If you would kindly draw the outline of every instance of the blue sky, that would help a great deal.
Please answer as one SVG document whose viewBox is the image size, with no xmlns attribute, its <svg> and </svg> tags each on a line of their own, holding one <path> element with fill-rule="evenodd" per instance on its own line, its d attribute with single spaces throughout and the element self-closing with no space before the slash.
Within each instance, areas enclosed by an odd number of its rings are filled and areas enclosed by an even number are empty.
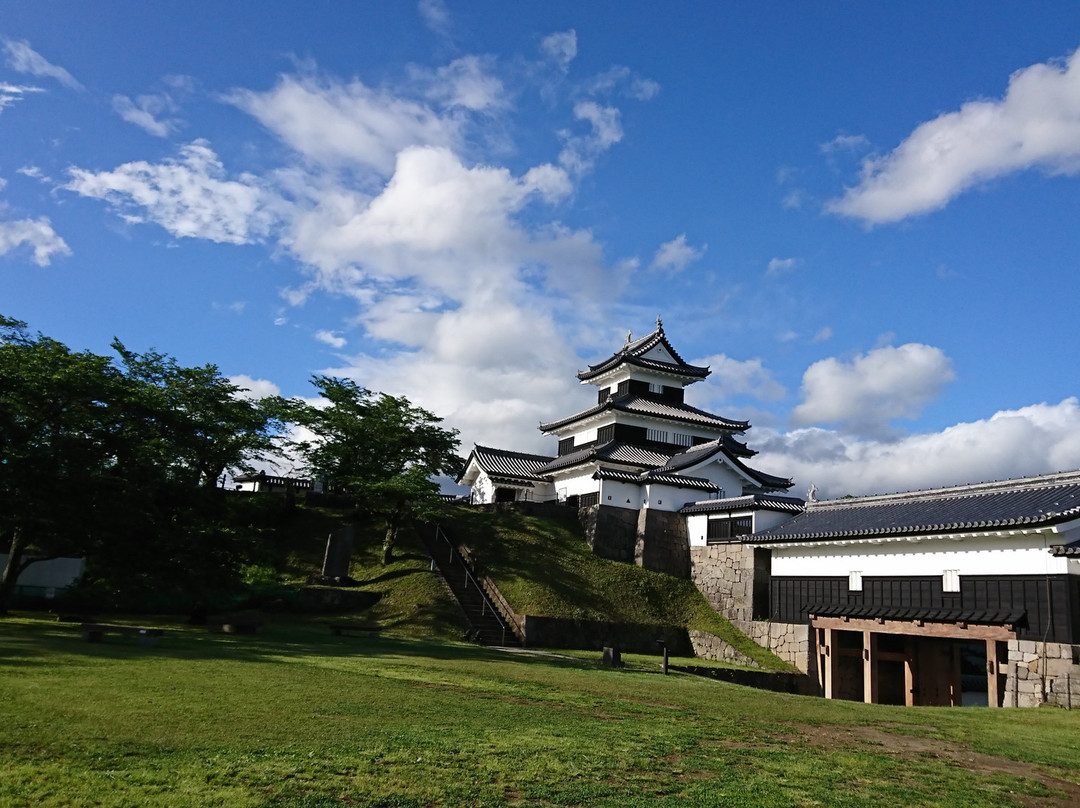
<svg viewBox="0 0 1080 808">
<path fill-rule="evenodd" d="M 595 394 L 577 384 L 573 373 L 662 321 L 677 351 L 715 372 L 689 396 L 697 405 L 755 424 L 747 436 L 759 467 L 831 496 L 1011 477 L 1080 467 L 1079 332 L 1075 325 L 1080 244 L 1080 6 L 1074 3 L 671 3 L 515 3 L 411 3 L 8 3 L 0 24 L 0 311 L 75 347 L 105 352 L 113 335 L 138 351 L 156 347 L 189 364 L 213 363 L 256 393 L 308 396 L 312 373 L 347 375 L 372 389 L 407 395 L 461 430 L 463 442 L 551 453 L 535 425 L 589 405 Z"/>
</svg>

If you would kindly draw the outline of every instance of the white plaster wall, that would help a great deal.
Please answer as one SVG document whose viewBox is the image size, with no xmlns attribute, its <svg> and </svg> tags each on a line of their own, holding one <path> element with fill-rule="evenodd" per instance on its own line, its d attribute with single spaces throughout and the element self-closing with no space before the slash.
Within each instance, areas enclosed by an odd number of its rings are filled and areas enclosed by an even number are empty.
<svg viewBox="0 0 1080 808">
<path fill-rule="evenodd" d="M 1001 537 L 973 537 L 960 540 L 938 539 L 917 542 L 901 541 L 878 544 L 857 544 L 808 547 L 772 548 L 772 575 L 777 576 L 846 576 L 852 571 L 859 571 L 864 576 L 900 576 L 941 575 L 944 570 L 958 570 L 960 575 L 1030 575 L 1076 573 L 1077 568 L 1068 564 L 1066 558 L 1056 558 L 1048 552 L 1049 545 L 1062 543 L 1061 537 L 1042 534 Z"/>
<path fill-rule="evenodd" d="M 755 512 L 754 525 L 754 532 L 762 531 L 783 523 L 793 518 L 795 514 L 784 512 L 768 511 L 764 510 Z"/>
<path fill-rule="evenodd" d="M 564 497 L 599 492 L 600 482 L 591 478 L 596 469 L 590 466 L 582 472 L 575 475 L 557 478 L 554 482 L 554 487 L 556 494 L 560 499 Z"/>
<path fill-rule="evenodd" d="M 696 501 L 703 492 L 696 489 L 689 489 L 656 483 L 644 486 L 643 505 L 649 509 L 672 512 L 680 510 L 686 503 Z"/>
<path fill-rule="evenodd" d="M 687 529 L 690 546 L 706 546 L 707 526 L 708 514 L 691 514 L 686 517 Z"/>
<path fill-rule="evenodd" d="M 642 486 L 635 484 L 611 480 L 600 480 L 600 504 L 636 510 L 642 508 Z"/>
<path fill-rule="evenodd" d="M 65 588 L 73 584 L 82 576 L 85 565 L 85 560 L 80 558 L 58 558 L 34 563 L 22 572 L 17 581 L 17 586 L 26 586 L 50 588 Z M 9 555 L 0 553 L 0 573 L 7 565 Z"/>
<path fill-rule="evenodd" d="M 687 476 L 703 477 L 721 488 L 725 497 L 736 497 L 742 495 L 745 478 L 721 461 L 715 460 L 701 467 L 687 469 L 682 472 Z"/>
</svg>

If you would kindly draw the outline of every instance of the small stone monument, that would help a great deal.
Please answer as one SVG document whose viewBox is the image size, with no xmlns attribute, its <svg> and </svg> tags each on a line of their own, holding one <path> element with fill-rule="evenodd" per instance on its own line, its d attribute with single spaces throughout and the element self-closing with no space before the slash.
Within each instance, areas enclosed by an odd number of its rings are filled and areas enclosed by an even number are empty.
<svg viewBox="0 0 1080 808">
<path fill-rule="evenodd" d="M 354 534 L 353 526 L 349 525 L 331 533 L 328 537 L 322 570 L 322 578 L 327 579 L 347 579 L 349 574 Z"/>
</svg>

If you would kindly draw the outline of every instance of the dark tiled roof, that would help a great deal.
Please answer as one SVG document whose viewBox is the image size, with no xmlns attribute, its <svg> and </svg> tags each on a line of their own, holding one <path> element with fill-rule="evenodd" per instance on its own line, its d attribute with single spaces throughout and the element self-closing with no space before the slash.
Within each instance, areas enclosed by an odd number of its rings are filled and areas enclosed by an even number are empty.
<svg viewBox="0 0 1080 808">
<path fill-rule="evenodd" d="M 1022 479 L 962 486 L 917 492 L 808 503 L 805 512 L 785 523 L 746 538 L 751 542 L 823 541 L 867 537 L 879 537 L 960 532 L 978 530 L 1050 525 L 1080 517 L 1080 471 Z"/>
<path fill-rule="evenodd" d="M 670 456 L 655 450 L 615 441 L 610 441 L 603 444 L 592 446 L 554 459 L 541 468 L 541 473 L 549 473 L 553 471 L 593 461 L 605 461 L 646 468 L 651 468 L 665 464 Z"/>
<path fill-rule="evenodd" d="M 640 395 L 629 394 L 607 399 L 602 403 L 583 411 L 559 420 L 540 425 L 539 429 L 545 433 L 567 426 L 608 410 L 612 410 L 653 417 L 678 423 L 697 425 L 736 431 L 743 431 L 751 427 L 747 421 L 736 421 L 712 414 L 686 404 L 660 400 Z"/>
<path fill-rule="evenodd" d="M 703 500 L 685 505 L 679 512 L 683 514 L 706 513 L 719 513 L 734 510 L 752 509 L 757 510 L 766 510 L 799 513 L 804 509 L 804 501 L 798 498 L 761 494 L 710 500 Z"/>
<path fill-rule="evenodd" d="M 637 484 L 658 483 L 684 488 L 691 488 L 714 492 L 718 490 L 717 486 L 709 480 L 702 478 L 660 473 L 655 470 L 638 473 L 601 467 L 594 473 L 593 478 L 615 480 Z"/>
<path fill-rule="evenodd" d="M 841 617 L 908 621 L 921 620 L 926 622 L 963 623 L 982 625 L 1020 625 L 1027 614 L 1024 610 L 986 610 L 955 608 L 913 607 L 894 607 L 878 605 L 860 605 L 841 603 L 813 603 L 806 606 L 807 613 L 819 617 Z"/>
<path fill-rule="evenodd" d="M 726 435 L 718 439 L 692 447 L 673 456 L 666 465 L 657 470 L 662 472 L 675 471 L 702 463 L 716 455 L 721 455 L 732 465 L 763 488 L 788 489 L 794 484 L 791 479 L 770 475 L 752 468 L 743 463 L 737 454 L 729 448 L 733 442 L 736 447 L 741 446 Z"/>
<path fill-rule="evenodd" d="M 1060 557 L 1080 557 L 1080 539 L 1069 544 L 1057 545 L 1051 545 L 1051 549 L 1052 555 Z"/>
<path fill-rule="evenodd" d="M 466 464 L 466 468 L 473 459 L 492 478 L 513 485 L 530 485 L 534 482 L 542 481 L 545 479 L 537 474 L 538 470 L 551 461 L 551 457 L 523 453 L 475 445 Z"/>
<path fill-rule="evenodd" d="M 588 370 L 579 372 L 577 377 L 582 381 L 587 381 L 615 368 L 624 363 L 698 379 L 707 377 L 710 372 L 709 368 L 690 365 L 683 360 L 667 340 L 662 325 L 658 319 L 657 329 L 650 334 L 635 341 L 629 342 L 619 351 L 603 362 L 590 366 Z M 644 357 L 644 354 L 661 344 L 676 361 L 671 363 Z"/>
</svg>

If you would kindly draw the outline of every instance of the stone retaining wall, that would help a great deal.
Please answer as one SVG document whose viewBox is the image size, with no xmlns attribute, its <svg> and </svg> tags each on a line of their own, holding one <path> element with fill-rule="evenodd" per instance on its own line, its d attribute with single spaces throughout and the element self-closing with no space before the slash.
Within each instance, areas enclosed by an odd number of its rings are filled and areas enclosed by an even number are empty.
<svg viewBox="0 0 1080 808">
<path fill-rule="evenodd" d="M 1004 702 L 1006 706 L 1023 707 L 1033 707 L 1046 703 L 1069 709 L 1080 705 L 1080 645 L 1076 645 L 1022 640 L 1009 640 L 1008 645 L 1007 678 Z"/>
<path fill-rule="evenodd" d="M 714 609 L 729 620 L 740 630 L 748 634 L 753 617 L 754 548 L 737 542 L 715 545 L 690 547 L 690 577 Z"/>
<path fill-rule="evenodd" d="M 619 623 L 527 616 L 523 618 L 525 630 L 525 646 L 533 648 L 556 648 L 601 650 L 605 647 L 616 647 L 622 652 L 650 654 L 659 654 L 663 651 L 657 641 L 664 641 L 670 654 L 680 656 L 692 654 L 692 647 L 686 629 L 674 626 Z"/>
<path fill-rule="evenodd" d="M 703 659 L 718 661 L 723 661 L 750 667 L 759 667 L 758 663 L 735 648 L 722 639 L 710 633 L 693 629 L 688 632 L 695 654 Z"/>
</svg>

